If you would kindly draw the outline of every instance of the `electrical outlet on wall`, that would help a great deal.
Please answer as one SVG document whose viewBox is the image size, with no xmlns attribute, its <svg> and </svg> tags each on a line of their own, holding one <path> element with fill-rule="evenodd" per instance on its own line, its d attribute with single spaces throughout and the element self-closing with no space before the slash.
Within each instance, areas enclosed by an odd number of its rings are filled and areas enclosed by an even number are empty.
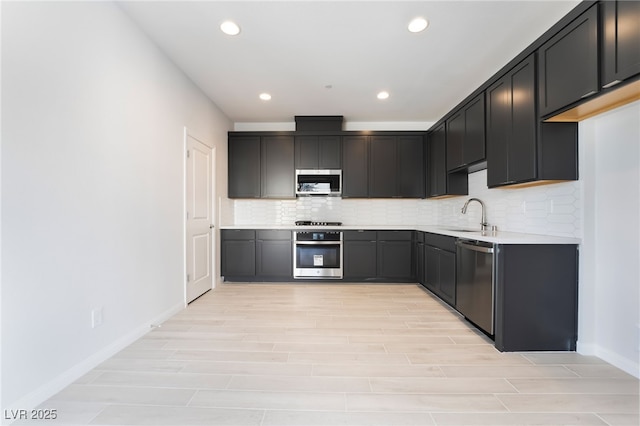
<svg viewBox="0 0 640 426">
<path fill-rule="evenodd" d="M 91 324 L 92 328 L 95 328 L 102 325 L 103 321 L 103 308 L 101 307 L 96 307 L 98 308 L 94 308 L 91 312 Z"/>
</svg>

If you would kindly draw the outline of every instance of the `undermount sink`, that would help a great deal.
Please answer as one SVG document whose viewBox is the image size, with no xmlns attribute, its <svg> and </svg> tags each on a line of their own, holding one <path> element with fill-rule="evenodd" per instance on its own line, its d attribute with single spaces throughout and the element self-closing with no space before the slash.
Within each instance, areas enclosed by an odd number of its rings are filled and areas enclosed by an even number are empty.
<svg viewBox="0 0 640 426">
<path fill-rule="evenodd" d="M 459 228 L 443 228 L 444 230 L 458 232 L 480 232 L 480 230 L 469 229 Z"/>
</svg>

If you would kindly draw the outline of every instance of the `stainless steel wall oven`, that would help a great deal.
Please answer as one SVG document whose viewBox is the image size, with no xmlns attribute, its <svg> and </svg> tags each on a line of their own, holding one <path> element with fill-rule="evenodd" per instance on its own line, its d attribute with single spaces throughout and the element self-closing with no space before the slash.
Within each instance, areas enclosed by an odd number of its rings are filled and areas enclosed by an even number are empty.
<svg viewBox="0 0 640 426">
<path fill-rule="evenodd" d="M 343 276 L 343 240 L 341 231 L 330 230 L 326 231 L 306 230 L 302 231 L 294 231 L 293 252 L 293 276 L 297 279 L 341 279 Z"/>
</svg>

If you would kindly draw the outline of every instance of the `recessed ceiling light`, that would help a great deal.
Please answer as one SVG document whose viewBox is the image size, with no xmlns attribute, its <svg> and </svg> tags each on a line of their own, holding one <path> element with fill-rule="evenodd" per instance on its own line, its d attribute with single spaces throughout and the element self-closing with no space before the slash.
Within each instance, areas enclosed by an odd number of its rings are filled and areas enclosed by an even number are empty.
<svg viewBox="0 0 640 426">
<path fill-rule="evenodd" d="M 261 93 L 259 96 L 260 99 L 264 101 L 272 100 L 271 99 L 271 95 L 267 93 Z"/>
<path fill-rule="evenodd" d="M 413 33 L 417 33 L 422 31 L 426 29 L 428 25 L 428 21 L 425 19 L 421 17 L 417 17 L 412 20 L 408 25 L 408 30 Z"/>
<path fill-rule="evenodd" d="M 389 93 L 385 91 L 382 91 L 378 93 L 377 96 L 378 99 L 383 100 L 389 98 Z"/>
<path fill-rule="evenodd" d="M 240 27 L 235 23 L 231 21 L 224 21 L 220 26 L 221 31 L 228 35 L 234 36 L 239 34 L 240 32 Z"/>
</svg>

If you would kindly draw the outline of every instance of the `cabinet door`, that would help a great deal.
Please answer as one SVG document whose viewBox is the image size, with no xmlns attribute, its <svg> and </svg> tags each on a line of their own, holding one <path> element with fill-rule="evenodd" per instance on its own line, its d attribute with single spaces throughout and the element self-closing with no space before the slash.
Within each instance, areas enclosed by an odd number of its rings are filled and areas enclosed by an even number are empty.
<svg viewBox="0 0 640 426">
<path fill-rule="evenodd" d="M 509 81 L 511 88 L 511 114 L 510 125 L 511 133 L 508 140 L 509 147 L 508 152 L 509 159 L 508 176 L 508 181 L 523 182 L 533 180 L 537 177 L 537 128 L 538 120 L 536 116 L 535 85 L 535 60 L 532 54 L 509 73 Z"/>
<path fill-rule="evenodd" d="M 484 93 L 482 93 L 464 107 L 465 129 L 465 134 L 463 150 L 463 163 L 466 165 L 477 163 L 485 159 L 485 100 Z"/>
<path fill-rule="evenodd" d="M 368 138 L 365 136 L 345 136 L 342 143 L 343 151 L 343 180 L 342 197 L 360 197 L 364 198 L 368 197 L 368 174 L 369 170 L 368 147 Z"/>
<path fill-rule="evenodd" d="M 256 274 L 258 277 L 273 278 L 284 278 L 291 279 L 293 275 L 292 245 L 291 240 L 256 240 Z"/>
<path fill-rule="evenodd" d="M 439 285 L 440 279 L 440 260 L 439 249 L 426 245 L 425 245 L 424 249 L 425 263 L 425 280 L 424 285 L 430 290 L 437 295 L 440 295 Z"/>
<path fill-rule="evenodd" d="M 415 135 L 417 136 L 399 136 L 397 140 L 398 148 L 398 162 L 399 166 L 398 175 L 398 190 L 397 195 L 402 197 L 421 198 L 425 198 L 425 168 L 424 145 L 424 137 Z"/>
<path fill-rule="evenodd" d="M 415 257 L 416 261 L 416 278 L 417 282 L 424 285 L 425 281 L 425 245 L 421 242 L 417 242 L 416 245 Z"/>
<path fill-rule="evenodd" d="M 397 195 L 397 152 L 396 137 L 392 136 L 372 136 L 370 139 L 370 163 L 369 186 L 369 197 L 391 198 Z"/>
<path fill-rule="evenodd" d="M 292 136 L 268 136 L 262 138 L 262 197 L 269 198 L 293 198 L 295 194 L 294 151 L 294 140 Z"/>
<path fill-rule="evenodd" d="M 604 89 L 640 73 L 640 1 L 602 1 L 601 6 L 603 35 L 602 79 L 601 84 Z"/>
<path fill-rule="evenodd" d="M 259 136 L 239 137 L 229 136 L 228 141 L 228 194 L 229 198 L 259 198 L 261 194 L 261 159 L 261 144 Z"/>
<path fill-rule="evenodd" d="M 377 253 L 378 261 L 378 277 L 385 279 L 395 279 L 404 281 L 412 279 L 413 275 L 412 270 L 412 247 L 413 243 L 410 241 L 378 241 Z"/>
<path fill-rule="evenodd" d="M 440 265 L 440 276 L 439 289 L 441 298 L 453 306 L 455 306 L 456 288 L 456 255 L 453 253 L 445 251 L 439 251 L 440 259 L 439 257 Z"/>
<path fill-rule="evenodd" d="M 256 246 L 254 240 L 223 240 L 221 246 L 222 250 L 221 257 L 221 272 L 224 277 L 250 277 L 255 275 L 256 270 L 255 265 Z"/>
<path fill-rule="evenodd" d="M 427 158 L 427 197 L 441 196 L 446 194 L 446 133 L 445 124 L 443 123 L 435 129 L 428 135 L 427 144 L 428 149 Z"/>
<path fill-rule="evenodd" d="M 318 155 L 318 169 L 342 169 L 342 144 L 340 136 L 320 136 L 318 139 L 319 148 Z"/>
<path fill-rule="evenodd" d="M 345 279 L 374 279 L 377 275 L 377 268 L 376 264 L 377 258 L 377 241 L 356 240 L 344 242 L 344 263 L 343 267 Z"/>
<path fill-rule="evenodd" d="M 447 171 L 459 168 L 464 165 L 464 157 L 463 150 L 465 134 L 465 116 L 462 108 L 446 121 L 446 167 Z"/>
<path fill-rule="evenodd" d="M 317 136 L 295 136 L 295 169 L 318 169 L 319 138 Z"/>
<path fill-rule="evenodd" d="M 509 175 L 508 171 L 509 165 L 509 145 L 511 113 L 511 92 L 510 75 L 506 75 L 491 86 L 486 90 L 487 96 L 487 112 L 486 116 L 487 124 L 487 185 L 490 187 L 501 185 L 509 182 Z"/>
<path fill-rule="evenodd" d="M 487 186 L 492 187 L 536 179 L 537 161 L 536 153 L 537 129 L 537 118 L 535 108 L 535 58 L 531 55 L 503 77 L 487 89 L 486 134 L 487 158 Z"/>
<path fill-rule="evenodd" d="M 340 136 L 295 136 L 295 169 L 341 169 L 342 165 L 342 148 Z"/>
<path fill-rule="evenodd" d="M 598 92 L 599 88 L 598 75 L 599 71 L 598 58 L 598 11 L 597 4 L 589 9 L 539 48 L 539 98 L 540 116 L 546 116 L 584 98 L 588 97 Z"/>
</svg>

